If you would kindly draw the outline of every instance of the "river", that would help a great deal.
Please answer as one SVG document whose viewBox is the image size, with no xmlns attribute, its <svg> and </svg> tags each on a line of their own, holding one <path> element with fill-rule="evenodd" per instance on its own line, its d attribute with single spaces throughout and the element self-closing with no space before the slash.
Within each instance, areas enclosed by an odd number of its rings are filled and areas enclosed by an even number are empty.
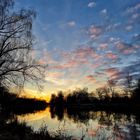
<svg viewBox="0 0 140 140">
<path fill-rule="evenodd" d="M 64 137 L 71 136 L 71 139 L 76 140 L 82 140 L 80 139 L 87 140 L 135 140 L 140 139 L 140 116 L 129 114 L 122 114 L 110 112 L 100 111 L 79 111 L 59 110 L 56 112 L 48 107 L 43 111 L 38 111 L 38 112 L 21 115 L 17 115 L 18 121 L 22 122 L 26 122 L 28 126 L 31 126 L 34 130 L 35 131 L 39 131 L 43 126 L 47 126 L 48 131 L 51 135 L 60 134 L 64 136 Z"/>
</svg>

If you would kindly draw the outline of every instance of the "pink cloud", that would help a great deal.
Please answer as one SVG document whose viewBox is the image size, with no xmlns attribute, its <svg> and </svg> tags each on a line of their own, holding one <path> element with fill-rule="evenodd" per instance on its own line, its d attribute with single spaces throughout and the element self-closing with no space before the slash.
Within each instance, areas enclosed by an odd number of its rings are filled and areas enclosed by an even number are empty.
<svg viewBox="0 0 140 140">
<path fill-rule="evenodd" d="M 90 56 L 90 57 L 94 57 L 96 54 L 96 53 L 93 48 L 92 48 L 88 46 L 84 46 L 83 48 L 79 48 L 77 49 L 73 52 L 75 56 L 76 57 L 81 59 L 82 58 L 86 58 Z"/>
<path fill-rule="evenodd" d="M 116 68 L 109 68 L 105 70 L 105 72 L 111 75 L 115 73 L 118 73 L 120 71 Z"/>
<path fill-rule="evenodd" d="M 63 59 L 67 60 L 71 60 L 80 61 L 88 60 L 88 58 L 100 59 L 102 57 L 98 54 L 97 54 L 93 48 L 87 45 L 88 46 L 84 45 L 86 46 L 81 46 L 80 48 L 76 48 L 76 49 L 72 51 L 67 53 L 68 52 L 64 52 L 63 55 Z"/>
<path fill-rule="evenodd" d="M 75 59 L 76 60 L 70 60 L 72 59 L 69 60 L 65 63 L 64 63 L 63 67 L 65 68 L 69 68 L 78 66 L 78 65 L 86 63 L 86 61 L 84 60 L 79 60 L 79 61 Z"/>
<path fill-rule="evenodd" d="M 82 60 L 78 59 L 80 60 L 76 59 L 72 59 L 70 58 L 64 62 L 62 63 L 64 64 L 59 65 L 55 65 L 50 68 L 57 69 L 64 69 L 73 68 L 81 65 L 82 64 L 87 64 L 87 60 Z"/>
<path fill-rule="evenodd" d="M 52 66 L 51 68 L 56 69 L 62 69 L 71 68 L 77 66 L 77 62 L 75 61 L 71 61 L 64 63 L 64 64 Z"/>
<path fill-rule="evenodd" d="M 93 75 L 89 75 L 85 77 L 87 78 L 85 79 L 87 79 L 92 82 L 96 82 L 96 80 L 94 76 Z"/>
<path fill-rule="evenodd" d="M 102 27 L 98 26 L 96 26 L 92 25 L 89 29 L 88 33 L 89 33 L 91 39 L 95 39 L 103 33 L 103 31 Z"/>
<path fill-rule="evenodd" d="M 59 72 L 49 72 L 47 75 L 47 77 L 56 78 L 60 78 L 63 74 Z"/>
<path fill-rule="evenodd" d="M 109 68 L 105 70 L 105 75 L 106 73 L 108 77 L 112 79 L 117 79 L 122 73 L 118 70 L 120 69 L 114 68 Z"/>
<path fill-rule="evenodd" d="M 50 66 L 51 69 L 64 69 L 64 66 L 62 65 L 56 65 L 54 66 Z"/>
<path fill-rule="evenodd" d="M 95 69 L 101 66 L 103 64 L 99 63 L 94 63 L 96 64 L 92 64 L 91 67 Z"/>
<path fill-rule="evenodd" d="M 125 55 L 130 54 L 131 54 L 135 52 L 136 51 L 132 48 L 128 48 L 124 50 L 123 49 L 123 54 L 127 54 Z"/>
<path fill-rule="evenodd" d="M 94 34 L 99 35 L 102 31 L 100 27 L 91 26 L 91 28 L 89 30 L 91 34 Z"/>
<path fill-rule="evenodd" d="M 107 58 L 115 60 L 118 58 L 118 55 L 111 53 L 113 52 L 108 52 L 106 55 Z"/>
<path fill-rule="evenodd" d="M 46 61 L 42 59 L 39 59 L 38 62 L 38 64 L 43 65 L 47 64 L 46 63 Z"/>
<path fill-rule="evenodd" d="M 121 53 L 123 53 L 125 55 L 131 54 L 135 52 L 135 49 L 137 49 L 136 46 L 132 46 L 131 44 L 127 44 L 122 42 L 119 42 L 116 46 L 120 52 Z"/>
<path fill-rule="evenodd" d="M 99 50 L 105 50 L 108 46 L 108 44 L 107 43 L 103 43 L 99 45 Z"/>
<path fill-rule="evenodd" d="M 99 61 L 102 57 L 102 56 L 96 53 L 93 48 L 87 45 L 88 46 L 82 46 L 79 48 L 77 48 L 70 52 L 62 52 L 61 57 L 62 55 L 61 59 L 61 61 L 62 59 L 61 64 L 56 63 L 51 66 L 51 68 L 58 69 L 62 69 L 73 68 L 80 67 L 84 65 L 85 66 L 92 67 L 93 65 L 91 65 L 94 60 L 94 67 L 95 67 L 96 63 L 95 61 Z"/>
</svg>

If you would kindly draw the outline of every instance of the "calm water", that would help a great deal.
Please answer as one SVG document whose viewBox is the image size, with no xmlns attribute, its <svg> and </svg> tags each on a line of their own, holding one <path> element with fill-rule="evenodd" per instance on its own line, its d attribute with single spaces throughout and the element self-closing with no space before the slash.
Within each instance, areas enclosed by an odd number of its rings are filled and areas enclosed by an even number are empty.
<svg viewBox="0 0 140 140">
<path fill-rule="evenodd" d="M 30 114 L 22 115 L 18 115 L 17 117 L 20 122 L 24 121 L 35 130 L 38 130 L 43 126 L 47 125 L 49 133 L 53 135 L 53 134 L 57 133 L 61 134 L 65 137 L 66 136 L 71 136 L 73 140 L 74 139 L 79 140 L 83 138 L 85 140 L 135 140 L 140 139 L 140 123 L 139 118 L 138 116 L 121 114 L 102 112 L 104 111 L 95 111 L 97 112 L 89 111 L 81 111 L 63 110 L 57 111 L 53 109 L 47 108 L 43 111 L 42 111 Z"/>
</svg>

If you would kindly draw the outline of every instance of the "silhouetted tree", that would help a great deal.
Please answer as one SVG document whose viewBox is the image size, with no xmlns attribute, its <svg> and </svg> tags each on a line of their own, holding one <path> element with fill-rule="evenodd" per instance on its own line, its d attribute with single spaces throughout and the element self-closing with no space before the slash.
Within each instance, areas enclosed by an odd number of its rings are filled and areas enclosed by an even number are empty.
<svg viewBox="0 0 140 140">
<path fill-rule="evenodd" d="M 12 8 L 13 8 L 14 4 L 14 0 L 0 0 L 0 85 L 3 85 L 8 87 L 14 84 L 20 86 L 24 86 L 24 82 L 27 81 L 31 81 L 29 80 L 36 81 L 37 83 L 41 83 L 37 81 L 41 80 L 43 72 L 40 70 L 45 67 L 39 65 L 39 63 L 32 59 L 31 56 L 33 41 L 32 28 L 32 21 L 35 16 L 36 15 L 34 11 L 30 9 L 29 10 L 23 9 L 14 12 Z"/>
<path fill-rule="evenodd" d="M 64 96 L 62 91 L 59 91 L 56 99 L 56 104 L 62 106 L 64 105 Z"/>
<path fill-rule="evenodd" d="M 132 79 L 133 81 L 132 77 L 128 71 L 125 82 L 125 87 L 124 91 L 127 96 L 132 93 L 132 88 L 133 90 L 132 83 Z"/>
<path fill-rule="evenodd" d="M 134 90 L 132 96 L 133 99 L 139 101 L 140 99 L 140 78 L 137 82 L 136 88 Z"/>
<path fill-rule="evenodd" d="M 54 94 L 51 95 L 50 103 L 51 105 L 55 105 L 56 101 L 56 95 Z"/>
<path fill-rule="evenodd" d="M 114 80 L 110 79 L 107 81 L 108 88 L 110 93 L 111 93 L 112 97 L 115 97 L 115 88 L 116 82 Z"/>
<path fill-rule="evenodd" d="M 102 86 L 101 88 L 97 88 L 96 91 L 97 94 L 100 100 L 103 100 L 105 96 L 104 89 Z"/>
</svg>

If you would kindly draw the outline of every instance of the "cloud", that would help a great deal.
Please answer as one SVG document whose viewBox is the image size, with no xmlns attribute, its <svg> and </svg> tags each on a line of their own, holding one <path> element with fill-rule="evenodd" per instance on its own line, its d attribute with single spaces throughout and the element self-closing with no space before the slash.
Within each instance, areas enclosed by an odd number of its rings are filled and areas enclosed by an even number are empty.
<svg viewBox="0 0 140 140">
<path fill-rule="evenodd" d="M 69 21 L 67 24 L 68 26 L 73 27 L 77 24 L 76 23 L 75 21 Z"/>
<path fill-rule="evenodd" d="M 83 59 L 89 57 L 95 57 L 96 55 L 96 53 L 93 48 L 88 46 L 85 46 L 81 48 L 78 48 L 73 52 L 75 56 L 76 57 L 80 59 Z"/>
<path fill-rule="evenodd" d="M 135 42 L 140 41 L 140 34 L 135 34 L 132 36 L 132 40 Z"/>
<path fill-rule="evenodd" d="M 63 86 L 67 84 L 67 81 L 63 79 L 59 79 L 59 81 L 57 78 L 47 77 L 46 75 L 45 80 L 55 85 L 59 86 Z"/>
<path fill-rule="evenodd" d="M 129 25 L 124 28 L 128 31 L 131 31 L 133 28 L 133 26 L 131 25 Z"/>
<path fill-rule="evenodd" d="M 115 60 L 118 58 L 118 55 L 111 53 L 113 52 L 108 52 L 106 55 L 106 57 L 110 59 Z"/>
<path fill-rule="evenodd" d="M 63 55 L 63 57 L 66 61 L 67 59 L 70 60 L 78 60 L 76 61 L 80 60 L 78 61 L 83 60 L 87 60 L 89 58 L 97 58 L 98 56 L 98 55 L 94 49 L 94 48 L 87 45 L 83 45 L 79 47 L 74 49 L 74 50 L 70 52 L 65 52 Z"/>
<path fill-rule="evenodd" d="M 111 80 L 116 81 L 116 85 L 118 85 L 120 80 L 123 79 L 124 79 L 125 75 L 125 74 L 122 70 L 118 70 L 120 69 L 113 67 L 115 68 L 108 68 L 104 70 L 104 74 L 108 76 L 107 77 Z"/>
<path fill-rule="evenodd" d="M 137 3 L 137 4 L 130 6 L 128 6 L 130 7 L 126 9 L 125 14 L 130 17 L 130 18 L 129 22 L 135 24 L 136 24 L 137 21 L 139 24 L 139 20 L 140 14 L 139 12 L 140 8 L 140 3 Z"/>
<path fill-rule="evenodd" d="M 78 47 L 80 48 L 76 48 L 70 52 L 63 52 L 61 56 L 62 56 L 61 61 L 62 59 L 61 64 L 56 63 L 56 65 L 54 65 L 50 68 L 59 69 L 64 69 L 80 67 L 84 65 L 85 67 L 85 65 L 89 67 L 90 65 L 92 68 L 91 62 L 92 64 L 94 60 L 94 62 L 100 60 L 102 57 L 101 55 L 97 54 L 93 48 L 87 45 L 83 45 L 83 46 Z M 94 63 L 94 67 L 96 64 Z"/>
<path fill-rule="evenodd" d="M 126 43 L 122 42 L 118 42 L 116 45 L 116 46 L 120 53 L 124 54 L 125 55 L 131 54 L 135 53 L 137 48 L 131 44 Z"/>
<path fill-rule="evenodd" d="M 53 72 L 54 71 L 48 71 L 47 73 L 46 71 L 45 80 L 50 83 L 58 86 L 62 86 L 66 84 L 67 84 L 67 82 L 64 78 L 63 80 L 64 73 L 61 71 L 62 72 L 57 71 Z M 53 70 L 54 70 L 54 69 L 53 68 Z"/>
<path fill-rule="evenodd" d="M 103 15 L 107 15 L 107 9 L 103 9 L 103 11 L 102 9 L 100 13 Z"/>
<path fill-rule="evenodd" d="M 94 69 L 98 68 L 103 64 L 99 63 L 95 63 L 91 65 L 91 68 L 95 68 Z"/>
<path fill-rule="evenodd" d="M 48 72 L 47 75 L 47 77 L 55 78 L 59 78 L 64 75 L 62 74 L 64 73 L 57 72 Z"/>
<path fill-rule="evenodd" d="M 109 69 L 105 69 L 105 73 L 110 77 L 112 77 L 114 75 L 119 73 L 119 69 L 117 68 L 107 68 Z"/>
<path fill-rule="evenodd" d="M 140 3 L 136 3 L 138 4 L 132 6 L 128 8 L 127 8 L 126 12 L 129 13 L 133 13 L 140 9 Z"/>
<path fill-rule="evenodd" d="M 90 2 L 89 4 L 88 2 L 88 7 L 91 8 L 95 7 L 96 5 L 96 3 L 94 2 Z"/>
<path fill-rule="evenodd" d="M 120 38 L 116 37 L 118 38 L 114 37 L 110 37 L 108 41 L 110 42 L 108 43 L 112 43 L 117 44 L 119 41 L 120 43 Z"/>
<path fill-rule="evenodd" d="M 121 29 L 121 23 L 119 21 L 118 23 L 110 24 L 107 25 L 106 30 L 107 31 L 111 31 Z"/>
<path fill-rule="evenodd" d="M 132 19 L 136 19 L 140 17 L 140 14 L 139 13 L 135 13 L 132 15 Z"/>
<path fill-rule="evenodd" d="M 103 50 L 107 49 L 108 45 L 107 43 L 102 43 L 101 45 L 100 43 L 98 50 Z"/>
<path fill-rule="evenodd" d="M 87 75 L 86 78 L 87 79 L 92 82 L 96 82 L 96 80 L 94 76 L 92 75 Z"/>
<path fill-rule="evenodd" d="M 125 55 L 131 54 L 135 52 L 134 48 L 128 48 L 124 50 L 123 49 L 123 54 L 127 54 Z"/>
<path fill-rule="evenodd" d="M 135 61 L 137 62 L 131 62 L 134 64 L 130 64 L 126 66 L 119 68 L 117 68 L 113 67 L 115 68 L 110 68 L 104 69 L 104 73 L 111 79 L 116 81 L 117 83 L 117 85 L 122 84 L 126 84 L 124 83 L 126 79 L 127 75 L 128 77 L 128 72 L 130 76 L 132 76 L 133 79 L 139 79 L 140 75 L 140 65 L 139 61 Z"/>
<path fill-rule="evenodd" d="M 103 32 L 103 27 L 99 26 L 91 25 L 88 31 L 89 34 L 91 39 L 97 39 L 104 31 Z"/>
<path fill-rule="evenodd" d="M 69 62 L 65 62 L 65 63 L 52 66 L 51 69 L 66 69 L 75 67 L 79 64 L 75 61 L 67 61 Z"/>
<path fill-rule="evenodd" d="M 41 58 L 42 59 L 40 59 L 37 61 L 39 65 L 46 65 L 47 61 L 46 63 L 46 60 L 45 60 Z"/>
<path fill-rule="evenodd" d="M 140 64 L 139 60 L 135 62 L 132 62 L 132 64 L 129 64 L 129 65 L 122 68 L 122 71 L 126 73 L 128 73 L 129 71 L 130 74 L 136 72 L 140 72 Z"/>
</svg>

